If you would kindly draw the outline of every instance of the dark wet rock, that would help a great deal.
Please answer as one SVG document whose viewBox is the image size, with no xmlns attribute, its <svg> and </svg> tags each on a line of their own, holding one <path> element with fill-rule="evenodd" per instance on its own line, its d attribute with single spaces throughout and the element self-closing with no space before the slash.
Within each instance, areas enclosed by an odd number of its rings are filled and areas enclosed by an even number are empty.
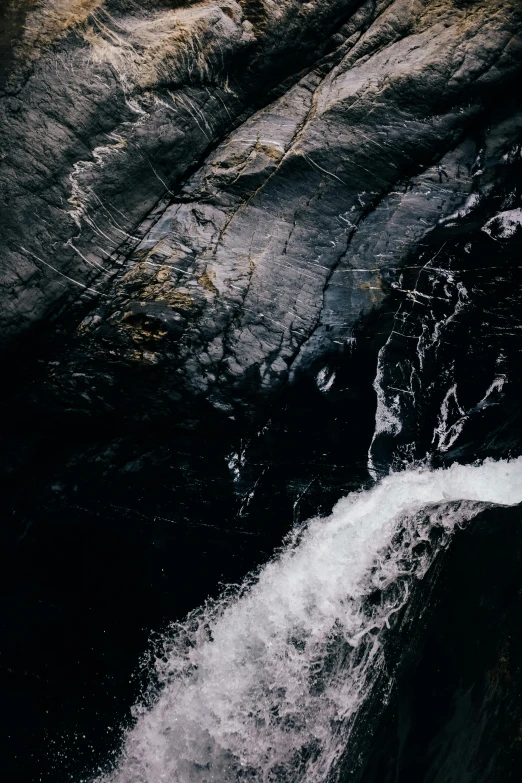
<svg viewBox="0 0 522 783">
<path fill-rule="evenodd" d="M 522 768 L 520 689 L 522 685 L 521 650 L 522 583 L 520 573 L 522 551 L 521 510 L 515 509 L 494 509 L 483 512 L 462 531 L 457 533 L 449 548 L 441 553 L 410 603 L 400 631 L 403 663 L 395 672 L 394 684 L 382 722 L 371 739 L 367 732 L 359 765 L 353 756 L 341 780 L 365 783 L 415 783 L 461 783 L 468 780 L 477 783 L 519 780 Z M 394 668 L 396 656 L 390 651 L 390 666 Z"/>
</svg>

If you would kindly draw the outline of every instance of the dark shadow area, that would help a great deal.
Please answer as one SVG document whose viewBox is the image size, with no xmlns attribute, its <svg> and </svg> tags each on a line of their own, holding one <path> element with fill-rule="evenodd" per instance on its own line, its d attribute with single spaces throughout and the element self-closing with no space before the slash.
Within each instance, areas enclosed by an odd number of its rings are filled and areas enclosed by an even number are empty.
<svg viewBox="0 0 522 783">
<path fill-rule="evenodd" d="M 11 783 L 78 781 L 117 752 L 122 731 L 131 719 L 130 709 L 147 683 L 139 661 L 147 648 L 149 637 L 220 591 L 220 584 L 236 582 L 269 558 L 292 526 L 316 514 L 328 514 L 339 497 L 367 482 L 366 455 L 373 429 L 374 403 L 371 385 L 375 370 L 375 346 L 362 334 L 357 349 L 340 351 L 326 359 L 337 380 L 326 394 L 316 384 L 321 362 L 300 373 L 281 395 L 263 429 L 242 435 L 209 429 L 208 435 L 129 423 L 128 428 L 111 421 L 25 407 L 25 397 L 10 397 L 4 405 L 8 437 L 3 440 L 11 469 L 2 482 L 1 548 L 2 602 L 1 688 L 8 718 L 3 734 L 2 763 Z"/>
<path fill-rule="evenodd" d="M 362 764 L 357 771 L 348 771 L 340 778 L 346 783 L 500 783 L 522 779 L 522 508 L 497 507 L 479 514 L 465 529 L 457 531 L 448 549 L 441 553 L 413 596 L 389 651 L 390 666 L 395 676 L 395 685 L 383 717 L 373 723 L 379 727 L 372 737 L 366 732 Z M 398 668 L 395 664 L 399 648 L 403 661 Z M 356 763 L 352 756 L 347 762 L 348 768 Z"/>
</svg>

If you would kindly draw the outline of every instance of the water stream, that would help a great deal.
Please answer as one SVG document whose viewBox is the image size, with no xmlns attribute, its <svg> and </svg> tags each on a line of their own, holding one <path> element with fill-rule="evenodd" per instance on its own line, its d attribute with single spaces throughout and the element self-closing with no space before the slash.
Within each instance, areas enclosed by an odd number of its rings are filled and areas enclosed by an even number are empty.
<svg viewBox="0 0 522 783">
<path fill-rule="evenodd" d="M 490 504 L 512 505 L 522 501 L 522 458 L 432 470 L 420 468 L 393 473 L 368 490 L 354 492 L 338 502 L 328 519 L 314 519 L 294 529 L 282 548 L 257 574 L 173 626 L 153 653 L 156 695 L 135 708 L 135 724 L 127 735 L 115 770 L 98 778 L 98 783 L 232 783 L 236 781 L 317 783 L 335 779 L 336 766 L 348 746 L 356 715 L 370 695 L 384 664 L 383 640 L 397 612 L 406 604 L 414 582 L 423 576 L 441 547 L 446 545 L 453 532 Z"/>
</svg>

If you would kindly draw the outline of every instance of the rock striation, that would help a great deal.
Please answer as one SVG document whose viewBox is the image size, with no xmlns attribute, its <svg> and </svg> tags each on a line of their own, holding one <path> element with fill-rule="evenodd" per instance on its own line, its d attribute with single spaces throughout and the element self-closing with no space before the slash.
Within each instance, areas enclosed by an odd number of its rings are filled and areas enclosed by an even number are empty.
<svg viewBox="0 0 522 783">
<path fill-rule="evenodd" d="M 114 407 L 115 387 L 127 394 L 122 378 L 136 378 L 127 406 L 132 415 L 187 418 L 187 410 L 199 406 L 213 416 L 249 423 L 261 417 L 293 372 L 320 353 L 347 347 L 360 320 L 381 304 L 405 264 L 434 228 L 477 205 L 491 186 L 491 170 L 509 166 L 519 142 L 519 106 L 513 88 L 521 67 L 518 3 L 399 2 L 378 3 L 327 2 L 253 2 L 146 4 L 140 11 L 124 3 L 45 3 L 31 9 L 4 84 L 4 276 L 3 337 L 7 342 L 73 311 L 69 344 L 49 383 L 61 404 L 107 412 Z"/>
</svg>

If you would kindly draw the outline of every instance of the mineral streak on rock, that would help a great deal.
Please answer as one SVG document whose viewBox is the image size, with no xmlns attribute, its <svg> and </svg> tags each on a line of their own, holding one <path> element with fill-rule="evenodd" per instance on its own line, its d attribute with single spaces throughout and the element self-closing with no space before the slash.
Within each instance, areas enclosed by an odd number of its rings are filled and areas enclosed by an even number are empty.
<svg viewBox="0 0 522 783">
<path fill-rule="evenodd" d="M 263 4 L 225 2 L 146 2 L 139 5 L 125 0 L 36 0 L 25 2 L 14 0 L 5 6 L 2 54 L 2 171 L 3 283 L 2 334 L 5 345 L 80 295 L 91 296 L 104 288 L 117 265 L 119 248 L 133 246 L 145 228 L 147 215 L 172 190 L 232 126 L 236 125 L 285 78 L 292 78 L 339 42 L 329 37 L 351 11 L 345 2 L 270 4 L 265 15 Z"/>
<path fill-rule="evenodd" d="M 124 4 L 82 4 L 73 22 L 66 22 L 63 7 L 38 6 L 46 41 L 35 64 L 23 59 L 23 41 L 6 84 L 6 226 L 4 335 L 11 338 L 80 297 L 84 313 L 64 361 L 58 394 L 78 406 L 76 385 L 70 383 L 70 369 L 95 377 L 103 370 L 96 403 L 102 410 L 119 375 L 141 362 L 142 406 L 174 416 L 180 405 L 200 401 L 217 415 L 249 421 L 258 416 L 289 377 L 322 351 L 345 348 L 358 321 L 382 303 L 401 268 L 433 228 L 479 200 L 490 186 L 490 168 L 519 141 L 518 101 L 505 99 L 521 68 L 520 7 L 516 2 L 396 2 L 384 3 L 200 3 L 146 6 L 140 11 Z"/>
</svg>

